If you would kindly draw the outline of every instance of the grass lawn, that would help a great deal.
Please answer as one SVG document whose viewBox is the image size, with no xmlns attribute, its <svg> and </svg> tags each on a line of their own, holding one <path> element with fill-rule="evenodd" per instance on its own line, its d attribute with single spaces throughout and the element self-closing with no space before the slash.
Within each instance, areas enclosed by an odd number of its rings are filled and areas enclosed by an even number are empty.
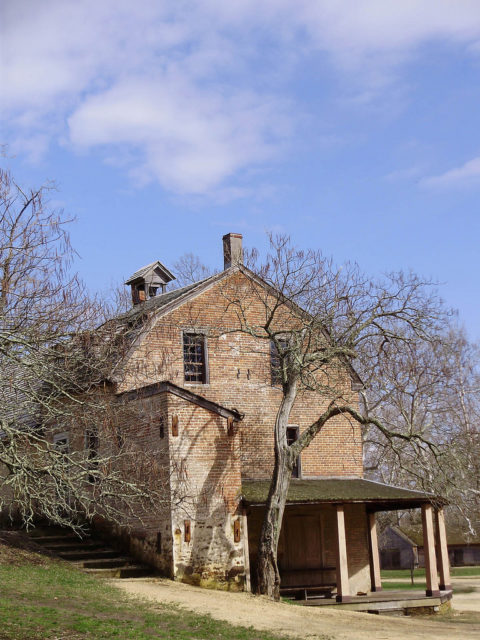
<svg viewBox="0 0 480 640">
<path fill-rule="evenodd" d="M 414 569 L 414 584 L 412 585 L 410 581 L 411 574 L 409 570 L 381 570 L 382 585 L 384 590 L 426 590 L 425 575 L 425 569 Z M 480 577 L 480 567 L 457 567 L 451 569 L 451 577 L 462 577 L 476 576 Z M 455 587 L 455 593 L 470 593 L 475 590 L 470 587 Z M 396 581 L 402 578 L 404 581 L 398 582 Z"/>
<path fill-rule="evenodd" d="M 480 567 L 476 566 L 477 567 L 451 567 L 451 577 L 457 577 L 480 576 Z M 382 570 L 381 573 L 382 580 L 389 580 L 403 578 L 410 578 L 410 570 L 406 569 L 407 570 Z M 425 569 L 414 569 L 414 579 L 421 579 L 425 578 Z"/>
<path fill-rule="evenodd" d="M 419 578 L 415 580 L 413 585 L 409 582 L 397 582 L 390 580 L 382 580 L 382 590 L 426 590 L 426 584 L 424 579 Z"/>
<path fill-rule="evenodd" d="M 415 582 L 413 585 L 409 582 L 396 582 L 388 580 L 382 582 L 382 586 L 383 590 L 418 590 L 423 591 L 426 589 L 426 585 L 425 580 L 415 580 Z M 471 593 L 475 592 L 475 587 L 454 587 L 454 594 L 465 593 Z"/>
<path fill-rule="evenodd" d="M 62 562 L 46 559 L 40 565 L 24 564 L 20 566 L 0 564 L 0 640 L 69 640 L 113 638 L 121 640 L 150 640 L 157 638 L 176 640 L 279 640 L 280 636 L 231 625 L 167 605 L 154 605 L 128 599 L 118 590 L 98 579 L 84 574 Z"/>
</svg>

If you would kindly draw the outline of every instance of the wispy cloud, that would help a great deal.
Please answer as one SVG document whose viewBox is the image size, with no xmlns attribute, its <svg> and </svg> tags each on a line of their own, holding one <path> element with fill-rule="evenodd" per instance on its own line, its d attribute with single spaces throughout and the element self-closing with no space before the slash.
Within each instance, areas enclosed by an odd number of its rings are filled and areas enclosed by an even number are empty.
<svg viewBox="0 0 480 640">
<path fill-rule="evenodd" d="M 387 182 L 399 182 L 407 180 L 411 180 L 419 177 L 423 173 L 425 172 L 425 165 L 417 164 L 412 166 L 401 169 L 394 170 L 385 175 L 384 178 Z"/>
<path fill-rule="evenodd" d="M 431 188 L 438 188 L 438 189 L 480 186 L 480 156 L 468 161 L 460 167 L 451 169 L 439 175 L 426 177 L 420 181 L 420 186 Z"/>
<path fill-rule="evenodd" d="M 404 0 L 395 4 L 379 0 L 296 0 L 228 0 L 176 0 L 78 0 L 4 0 L 2 7 L 2 56 L 0 67 L 2 82 L 2 106 L 17 146 L 36 159 L 48 146 L 48 140 L 60 140 L 71 149 L 100 150 L 107 161 L 113 157 L 140 184 L 157 179 L 168 191 L 197 194 L 235 186 L 230 183 L 252 167 L 269 164 L 282 157 L 286 142 L 296 130 L 295 125 L 303 116 L 301 107 L 289 93 L 287 73 L 292 75 L 307 55 L 320 55 L 346 77 L 352 98 L 372 103 L 387 87 L 390 96 L 402 65 L 427 42 L 443 40 L 474 50 L 480 40 L 480 3 L 476 0 Z"/>
</svg>

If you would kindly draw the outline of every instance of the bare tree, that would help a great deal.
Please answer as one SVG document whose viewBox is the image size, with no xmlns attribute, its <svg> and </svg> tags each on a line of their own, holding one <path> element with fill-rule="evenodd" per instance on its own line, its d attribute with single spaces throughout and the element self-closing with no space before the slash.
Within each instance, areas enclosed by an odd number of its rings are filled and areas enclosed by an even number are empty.
<svg viewBox="0 0 480 640">
<path fill-rule="evenodd" d="M 358 389 L 363 388 L 351 365 L 363 372 L 375 367 L 388 344 L 393 357 L 400 355 L 414 336 L 416 343 L 429 344 L 443 327 L 446 313 L 430 283 L 412 274 L 391 274 L 376 282 L 362 275 L 357 266 L 347 264 L 337 268 L 318 251 L 300 251 L 291 246 L 288 237 L 271 237 L 270 254 L 262 265 L 253 253 L 246 262 L 256 276 L 242 280 L 241 291 L 233 281 L 227 281 L 224 291 L 228 309 L 235 312 L 238 319 L 238 330 L 271 344 L 277 361 L 277 380 L 283 391 L 274 426 L 274 467 L 259 544 L 257 568 L 257 591 L 275 598 L 279 597 L 280 578 L 277 563 L 277 551 L 287 494 L 293 469 L 299 455 L 311 442 L 329 420 L 339 415 L 349 416 L 352 421 L 374 428 L 389 442 L 408 442 L 411 449 L 420 457 L 435 450 L 423 432 L 402 430 L 382 419 L 365 402 L 363 412 L 358 410 Z M 290 414 L 299 393 L 310 392 L 320 408 L 317 419 L 301 433 L 296 441 L 289 445 L 287 441 L 287 429 Z M 350 374 L 357 387 L 356 393 L 346 381 Z M 261 307 L 261 313 L 251 313 L 252 309 Z"/>
<path fill-rule="evenodd" d="M 364 397 L 371 411 L 375 411 L 390 429 L 395 428 L 405 433 L 421 433 L 423 437 L 435 443 L 435 455 L 425 449 L 419 457 L 408 441 L 390 442 L 380 434 L 368 429 L 364 437 L 369 471 L 384 481 L 403 484 L 441 494 L 450 500 L 452 506 L 446 511 L 450 520 L 462 520 L 466 529 L 472 529 L 480 514 L 480 435 L 478 428 L 480 413 L 480 362 L 478 348 L 468 342 L 463 331 L 454 326 L 426 345 L 411 334 L 401 353 L 391 357 L 392 345 L 385 345 L 377 360 L 377 366 L 369 371 L 369 397 Z"/>
<path fill-rule="evenodd" d="M 129 408 L 112 394 L 107 382 L 113 362 L 129 344 L 130 326 L 104 325 L 100 331 L 96 329 L 105 314 L 99 301 L 91 298 L 76 275 L 71 273 L 72 251 L 67 230 L 68 220 L 61 214 L 49 209 L 46 199 L 49 187 L 24 191 L 8 173 L 2 170 L 0 179 L 0 509 L 18 515 L 25 524 L 31 523 L 35 515 L 43 515 L 53 522 L 78 528 L 82 520 L 98 513 L 113 522 L 127 521 L 147 507 L 165 499 L 161 480 L 167 482 L 158 466 L 158 452 L 142 453 L 128 437 L 128 431 L 120 433 L 120 426 L 128 423 Z M 62 431 L 69 435 L 58 439 Z"/>
<path fill-rule="evenodd" d="M 186 253 L 179 258 L 174 264 L 173 269 L 176 279 L 172 284 L 173 288 L 182 287 L 213 275 L 214 272 L 201 262 L 199 258 L 191 253 Z"/>
</svg>

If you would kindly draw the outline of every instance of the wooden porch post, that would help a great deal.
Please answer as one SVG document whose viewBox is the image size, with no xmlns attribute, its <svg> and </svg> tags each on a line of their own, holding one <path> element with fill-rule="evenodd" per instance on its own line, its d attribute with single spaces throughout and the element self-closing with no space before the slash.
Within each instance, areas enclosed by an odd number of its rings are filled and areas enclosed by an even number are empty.
<svg viewBox="0 0 480 640">
<path fill-rule="evenodd" d="M 440 582 L 439 586 L 440 590 L 451 590 L 450 569 L 445 526 L 444 513 L 443 508 L 435 509 L 436 528 L 437 534 L 438 562 L 440 577 Z"/>
<path fill-rule="evenodd" d="M 346 602 L 350 600 L 350 596 L 348 572 L 345 525 L 344 510 L 344 504 L 336 504 L 336 511 L 337 532 L 336 543 L 336 577 L 337 593 L 336 600 L 339 602 Z"/>
<path fill-rule="evenodd" d="M 376 516 L 375 512 L 368 513 L 369 534 L 370 556 L 371 586 L 371 591 L 374 592 L 382 591 L 380 568 L 376 522 Z"/>
<path fill-rule="evenodd" d="M 250 567 L 249 552 L 248 531 L 248 527 L 247 510 L 243 507 L 241 519 L 242 517 L 243 542 L 244 556 L 245 578 L 245 591 L 251 592 L 251 580 Z"/>
<path fill-rule="evenodd" d="M 440 596 L 437 571 L 437 567 L 435 549 L 435 542 L 433 525 L 432 508 L 432 504 L 424 504 L 422 507 L 422 523 L 423 531 L 424 553 L 426 580 L 426 596 Z"/>
</svg>

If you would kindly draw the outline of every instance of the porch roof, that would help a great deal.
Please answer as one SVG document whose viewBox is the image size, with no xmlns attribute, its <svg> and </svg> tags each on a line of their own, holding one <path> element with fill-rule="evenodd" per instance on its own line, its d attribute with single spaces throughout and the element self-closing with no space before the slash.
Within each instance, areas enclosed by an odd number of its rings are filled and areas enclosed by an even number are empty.
<svg viewBox="0 0 480 640">
<path fill-rule="evenodd" d="M 287 500 L 287 504 L 344 503 L 367 503 L 371 511 L 402 509 L 407 508 L 416 508 L 431 502 L 445 502 L 432 494 L 397 487 L 361 478 L 331 478 L 305 479 L 291 479 Z M 270 484 L 270 480 L 247 480 L 242 483 L 242 498 L 246 505 L 259 506 L 266 503 Z"/>
</svg>

